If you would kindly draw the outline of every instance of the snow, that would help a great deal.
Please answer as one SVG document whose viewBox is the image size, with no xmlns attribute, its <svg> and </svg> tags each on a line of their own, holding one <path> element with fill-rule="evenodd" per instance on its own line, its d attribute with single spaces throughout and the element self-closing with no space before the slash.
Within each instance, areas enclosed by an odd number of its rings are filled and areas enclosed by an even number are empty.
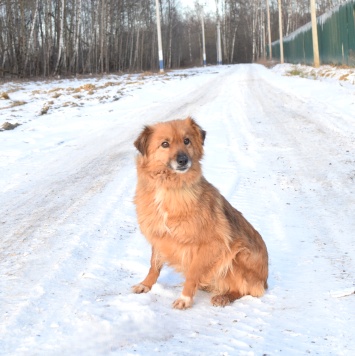
<svg viewBox="0 0 355 356">
<path fill-rule="evenodd" d="M 0 227 L 1 231 L 0 284 L 0 355 L 277 355 L 354 355 L 355 265 L 354 213 L 355 149 L 355 98 L 354 71 L 348 69 L 346 80 L 342 69 L 322 67 L 318 70 L 303 66 L 281 65 L 268 69 L 260 65 L 245 64 L 174 71 L 162 75 L 151 73 L 1 84 L 0 93 L 8 93 L 9 99 L 0 100 L 0 127 L 5 122 L 22 124 L 17 129 L 0 132 Z M 266 242 L 270 257 L 269 289 L 263 298 L 245 297 L 224 308 L 212 307 L 209 293 L 198 291 L 192 308 L 184 311 L 172 309 L 171 304 L 181 292 L 183 278 L 168 268 L 164 268 L 158 282 L 148 294 L 134 295 L 129 289 L 144 278 L 149 268 L 150 248 L 138 228 L 133 201 L 136 180 L 134 140 L 144 125 L 163 120 L 182 118 L 190 113 L 207 132 L 203 165 L 205 175 L 259 231 Z M 302 77 L 289 75 L 295 68 L 302 71 Z M 25 104 L 12 106 L 17 101 Z"/>
</svg>

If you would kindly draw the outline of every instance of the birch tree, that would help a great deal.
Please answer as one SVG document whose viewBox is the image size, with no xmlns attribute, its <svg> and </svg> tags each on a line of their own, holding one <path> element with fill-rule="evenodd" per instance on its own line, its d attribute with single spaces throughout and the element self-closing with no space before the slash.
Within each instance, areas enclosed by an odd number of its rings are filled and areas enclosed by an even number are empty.
<svg viewBox="0 0 355 356">
<path fill-rule="evenodd" d="M 55 74 L 59 74 L 59 73 L 61 69 L 61 62 L 65 63 L 62 57 L 64 56 L 64 32 L 65 6 L 66 0 L 59 0 L 59 14 L 60 12 L 59 21 L 59 26 L 58 30 L 59 34 L 58 47 L 58 51 L 56 64 L 54 72 Z"/>
</svg>

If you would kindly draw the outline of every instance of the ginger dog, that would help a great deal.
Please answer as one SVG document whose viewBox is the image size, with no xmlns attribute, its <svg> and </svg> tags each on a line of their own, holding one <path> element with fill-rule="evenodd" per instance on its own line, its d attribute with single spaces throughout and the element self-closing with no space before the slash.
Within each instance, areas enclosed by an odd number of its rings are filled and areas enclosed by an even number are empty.
<svg viewBox="0 0 355 356">
<path fill-rule="evenodd" d="M 175 309 L 191 308 L 196 290 L 199 288 L 213 293 L 211 301 L 214 306 L 224 306 L 245 295 L 262 296 L 267 287 L 268 269 L 268 253 L 264 242 L 260 235 L 244 217 L 203 177 L 200 162 L 203 155 L 203 148 L 206 132 L 190 117 L 184 120 L 176 120 L 145 127 L 134 143 L 139 152 L 136 163 L 138 179 L 135 198 L 136 208 L 140 229 L 152 246 L 151 264 L 148 276 L 140 283 L 132 287 L 134 293 L 147 293 L 156 282 L 165 262 L 184 275 L 185 281 L 181 296 L 172 304 Z"/>
</svg>

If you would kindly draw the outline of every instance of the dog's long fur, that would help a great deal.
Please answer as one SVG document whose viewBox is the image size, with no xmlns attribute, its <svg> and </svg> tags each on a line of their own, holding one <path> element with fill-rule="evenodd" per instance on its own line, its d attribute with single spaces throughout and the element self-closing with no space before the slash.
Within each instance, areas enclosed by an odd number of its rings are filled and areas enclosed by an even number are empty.
<svg viewBox="0 0 355 356">
<path fill-rule="evenodd" d="M 171 265 L 185 276 L 185 282 L 181 296 L 173 304 L 173 308 L 182 309 L 191 307 L 197 288 L 213 292 L 212 305 L 224 306 L 245 295 L 262 296 L 267 287 L 268 267 L 268 256 L 266 246 L 260 235 L 252 226 L 202 175 L 200 160 L 203 155 L 203 146 L 206 134 L 194 120 L 189 117 L 184 120 L 176 120 L 145 127 L 134 144 L 140 153 L 137 158 L 137 170 L 138 178 L 135 201 L 140 229 L 152 246 L 151 266 L 148 275 L 141 283 L 132 287 L 135 293 L 148 292 L 156 281 L 164 263 Z"/>
</svg>

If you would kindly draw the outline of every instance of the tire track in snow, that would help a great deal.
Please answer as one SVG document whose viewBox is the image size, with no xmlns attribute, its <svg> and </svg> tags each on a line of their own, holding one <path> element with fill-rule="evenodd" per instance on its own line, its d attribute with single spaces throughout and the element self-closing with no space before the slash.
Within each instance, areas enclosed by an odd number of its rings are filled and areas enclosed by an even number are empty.
<svg viewBox="0 0 355 356">
<path fill-rule="evenodd" d="M 102 189 L 117 171 L 127 155 L 127 152 L 123 152 L 111 147 L 108 151 L 100 153 L 97 157 L 79 167 L 79 169 L 67 175 L 62 174 L 62 172 L 56 172 L 56 175 L 61 176 L 60 180 L 44 180 L 48 184 L 40 187 L 33 185 L 15 202 L 9 206 L 4 206 L 1 215 L 5 217 L 5 221 L 2 223 L 3 243 L 2 253 L 9 251 L 18 249 L 21 253 L 26 253 L 26 244 L 40 236 L 43 244 L 45 241 L 42 231 L 54 231 L 60 225 L 70 216 L 80 209 L 80 207 L 86 204 L 88 200 Z"/>
<path fill-rule="evenodd" d="M 263 88 L 263 84 L 259 82 L 253 91 L 261 105 L 263 112 L 276 123 L 278 128 L 283 130 L 282 134 L 265 141 L 265 146 L 275 145 L 275 139 L 278 146 L 285 149 L 284 155 L 279 148 L 280 153 L 276 160 L 280 163 L 279 171 L 284 170 L 284 175 L 279 177 L 279 184 L 285 189 L 290 188 L 294 190 L 296 196 L 305 196 L 309 205 L 306 209 L 314 209 L 312 214 L 305 213 L 304 218 L 311 227 L 317 225 L 325 230 L 319 232 L 327 235 L 327 243 L 346 258 L 345 254 L 351 245 L 354 249 L 354 243 L 349 238 L 351 231 L 340 233 L 326 222 L 331 215 L 339 216 L 339 220 L 344 219 L 347 226 L 355 226 L 351 210 L 355 203 L 354 198 L 350 195 L 344 194 L 344 190 L 351 193 L 353 189 L 353 183 L 349 177 L 352 167 L 346 163 L 346 158 L 355 150 L 355 131 L 348 126 L 339 126 L 336 131 L 332 125 L 334 114 L 328 117 L 319 110 L 326 104 L 307 102 L 294 97 L 290 97 L 286 92 L 281 94 L 282 100 L 279 104 L 270 106 L 271 102 L 279 92 Z M 344 170 L 349 172 L 347 176 L 343 175 Z M 339 233 L 342 238 L 334 239 Z M 353 267 L 348 270 L 355 271 L 354 261 Z M 256 125 L 256 130 L 262 126 Z M 345 246 L 338 245 L 345 243 Z M 311 217 L 316 217 L 313 221 Z"/>
<path fill-rule="evenodd" d="M 340 282 L 339 289 L 354 281 L 354 262 L 347 251 L 354 248 L 354 241 L 349 241 L 352 231 L 341 232 L 346 247 L 338 245 L 339 232 L 327 223 L 329 214 L 342 212 L 345 226 L 352 226 L 351 214 L 353 203 L 350 196 L 344 194 L 342 190 L 351 191 L 351 180 L 341 175 L 347 150 L 354 151 L 354 133 L 350 130 L 344 131 L 345 125 L 337 124 L 335 131 L 331 118 L 323 117 L 322 110 L 324 103 L 309 103 L 275 87 L 265 74 L 266 70 L 261 67 L 248 65 L 237 67 L 217 94 L 213 104 L 221 110 L 211 114 L 208 123 L 206 151 L 208 157 L 210 130 L 213 136 L 211 146 L 220 151 L 218 164 L 209 161 L 212 169 L 223 175 L 219 188 L 237 209 L 241 210 L 247 218 L 261 233 L 269 247 L 270 257 L 270 288 L 258 309 L 254 309 L 254 316 L 263 314 L 266 325 L 260 336 L 265 339 L 265 347 L 261 351 L 268 350 L 268 344 L 277 345 L 282 338 L 282 351 L 291 354 L 295 353 L 295 337 L 300 345 L 296 352 L 317 352 L 320 343 L 326 344 L 326 348 L 331 354 L 353 349 L 350 333 L 344 338 L 341 326 L 335 336 L 331 326 L 333 320 L 340 323 L 350 323 L 351 300 L 330 310 L 324 310 L 316 305 L 318 298 L 325 298 L 332 303 L 326 281 L 331 278 L 333 286 L 337 279 L 345 280 L 345 285 Z M 274 318 L 287 318 L 288 313 L 292 319 L 280 323 Z M 301 329 L 305 322 L 301 319 L 307 319 L 307 329 Z M 240 304 L 236 302 L 234 308 L 238 311 Z M 340 346 L 338 339 L 345 340 Z"/>
<path fill-rule="evenodd" d="M 210 307 L 210 294 L 198 291 L 194 308 L 183 313 L 171 309 L 171 303 L 181 290 L 180 279 L 170 270 L 164 269 L 159 281 L 148 295 L 130 295 L 130 286 L 140 280 L 148 270 L 150 249 L 138 231 L 132 201 L 135 182 L 133 151 L 120 150 L 120 146 L 105 144 L 101 151 L 89 150 L 87 162 L 80 162 L 78 172 L 71 166 L 54 180 L 50 175 L 43 188 L 49 195 L 35 203 L 34 198 L 40 187 L 20 200 L 18 222 L 26 212 L 30 216 L 17 230 L 31 232 L 25 241 L 8 241 L 9 252 L 16 253 L 2 283 L 1 294 L 14 303 L 5 307 L 0 328 L 4 335 L 10 335 L 14 326 L 23 325 L 16 332 L 22 335 L 4 350 L 18 355 L 34 351 L 44 354 L 62 354 L 69 351 L 73 354 L 97 354 L 122 353 L 150 354 L 152 350 L 166 354 L 195 354 L 197 349 L 213 354 L 274 354 L 283 352 L 288 355 L 303 353 L 346 353 L 353 345 L 351 329 L 346 329 L 350 303 L 345 300 L 340 304 L 328 299 L 329 311 L 316 306 L 318 298 L 325 298 L 323 281 L 330 277 L 319 269 L 324 259 L 319 252 L 322 239 L 317 243 L 310 238 L 319 226 L 306 215 L 313 215 L 312 204 L 323 205 L 325 197 L 318 192 L 308 194 L 304 186 L 318 187 L 319 179 L 313 182 L 309 175 L 310 167 L 318 163 L 304 161 L 308 149 L 296 149 L 304 139 L 316 134 L 317 125 L 289 127 L 289 117 L 308 119 L 302 108 L 305 103 L 296 99 L 293 107 L 275 99 L 280 92 L 264 77 L 263 71 L 246 65 L 234 67 L 212 78 L 194 92 L 145 108 L 145 112 L 135 109 L 134 125 L 140 122 L 158 121 L 193 114 L 207 132 L 206 155 L 203 163 L 207 178 L 256 226 L 266 240 L 271 254 L 270 291 L 261 299 L 246 297 L 223 309 Z M 119 142 L 131 142 L 135 138 L 129 121 L 127 136 L 120 135 Z M 337 331 L 325 323 L 331 319 L 339 327 L 342 318 L 344 323 Z M 37 215 L 31 213 L 31 207 L 47 206 Z M 46 211 L 53 217 L 53 227 L 48 227 Z M 319 317 L 324 319 L 324 326 L 317 331 Z M 63 200 L 53 200 L 59 192 L 63 192 Z M 296 131 L 307 132 L 302 136 L 295 135 Z M 330 237 L 325 223 L 324 235 Z M 57 182 L 55 189 L 51 185 L 51 179 Z M 325 142 L 323 158 L 327 158 Z M 27 284 L 24 289 L 18 282 Z M 145 116 L 139 122 L 138 115 Z M 334 259 L 340 255 L 334 251 Z M 319 218 L 323 223 L 326 215 Z"/>
<path fill-rule="evenodd" d="M 2 282 L 7 282 L 1 289 L 1 295 L 5 298 L 7 294 L 20 295 L 22 291 L 36 289 L 36 277 L 43 281 L 43 275 L 50 279 L 52 274 L 48 269 L 49 265 L 57 274 L 57 267 L 65 264 L 65 260 L 72 258 L 75 242 L 68 236 L 63 236 L 63 229 L 71 235 L 75 234 L 75 218 L 80 212 L 96 195 L 100 193 L 121 167 L 127 160 L 127 151 L 110 151 L 104 159 L 100 154 L 95 159 L 60 180 L 55 180 L 46 186 L 31 190 L 17 203 L 17 209 L 7 219 L 4 231 L 5 240 L 2 249 Z M 28 276 L 30 279 L 25 279 L 18 286 L 18 276 Z M 22 284 L 28 282 L 28 289 Z M 37 260 L 39 254 L 41 261 Z M 81 230 L 79 226 L 77 230 Z"/>
<path fill-rule="evenodd" d="M 90 308 L 84 313 L 79 306 L 83 303 L 89 305 L 97 300 L 112 301 L 110 296 L 131 293 L 126 283 L 133 284 L 131 278 L 132 271 L 141 271 L 137 266 L 137 244 L 143 241 L 128 241 L 127 236 L 135 234 L 137 226 L 131 203 L 135 184 L 135 172 L 133 158 L 133 133 L 129 131 L 115 144 L 105 144 L 101 150 L 96 142 L 86 143 L 86 161 L 81 161 L 82 153 L 70 152 L 70 159 L 64 173 L 58 170 L 63 167 L 62 161 L 43 168 L 45 172 L 35 172 L 32 177 L 34 184 L 28 183 L 16 202 L 2 206 L 1 216 L 6 217 L 2 223 L 3 243 L 1 252 L 2 278 L 0 296 L 3 300 L 13 300 L 11 304 L 3 305 L 4 316 L 0 324 L 1 332 L 8 333 L 18 324 L 31 325 L 30 329 L 21 330 L 23 343 L 15 344 L 8 350 L 27 351 L 40 335 L 47 340 L 42 349 L 55 347 L 57 341 L 66 343 L 64 339 L 67 333 L 77 335 L 75 328 L 84 328 L 88 333 L 91 325 L 95 330 L 95 322 L 105 330 L 100 307 L 96 316 L 92 314 Z M 164 103 L 160 104 L 161 119 L 171 119 L 174 114 L 190 115 L 198 102 L 200 106 L 211 98 L 211 93 L 205 90 L 211 84 L 205 84 L 203 91 L 185 97 L 182 103 L 178 102 L 175 106 L 166 107 Z M 117 333 L 111 330 L 108 334 L 111 343 L 117 337 Z M 117 312 L 119 316 L 112 324 L 122 321 L 122 310 L 118 307 Z M 88 227 L 77 226 L 77 223 L 87 219 Z M 221 84 L 223 79 L 215 76 L 209 82 L 217 81 Z M 132 146 L 132 151 L 123 151 L 119 147 Z M 105 193 L 112 185 L 116 186 L 111 194 Z M 120 240 L 118 252 L 113 252 L 117 247 L 117 240 Z M 149 249 L 147 245 L 144 254 L 149 255 Z M 140 115 L 139 109 L 134 115 Z M 41 187 L 35 182 L 41 181 Z M 92 211 L 92 206 L 99 207 Z M 60 305 L 64 299 L 67 303 Z M 88 337 L 84 333 L 81 338 Z"/>
<path fill-rule="evenodd" d="M 335 334 L 330 325 L 333 320 L 343 323 L 350 322 L 349 315 L 351 303 L 346 308 L 347 303 L 332 310 L 319 310 L 316 302 L 320 295 L 329 299 L 326 279 L 345 280 L 346 284 L 339 283 L 339 289 L 354 282 L 354 262 L 347 252 L 349 248 L 354 250 L 354 241 L 349 241 L 352 231 L 340 231 L 328 224 L 328 220 L 335 221 L 331 214 L 341 214 L 340 219 L 345 219 L 344 227 L 354 225 L 351 215 L 351 206 L 355 206 L 350 195 L 344 195 L 344 189 L 351 192 L 351 182 L 341 175 L 344 170 L 337 158 L 343 158 L 346 150 L 354 151 L 354 131 L 332 130 L 332 118 L 320 117 L 317 111 L 324 103 L 307 103 L 301 99 L 292 97 L 276 88 L 259 73 L 246 66 L 246 77 L 237 79 L 235 97 L 243 96 L 250 99 L 239 103 L 239 109 L 228 113 L 228 132 L 232 141 L 237 139 L 239 147 L 254 147 L 254 154 L 246 154 L 256 163 L 254 170 L 236 150 L 235 157 L 238 164 L 249 177 L 240 178 L 240 188 L 235 193 L 235 205 L 245 211 L 266 239 L 270 254 L 270 290 L 265 299 L 271 301 L 270 297 L 286 298 L 285 308 L 298 308 L 300 314 L 292 321 L 285 323 L 284 330 L 271 330 L 269 336 L 277 340 L 281 334 L 284 339 L 283 351 L 292 352 L 295 336 L 308 350 L 317 350 L 319 343 L 326 343 L 329 352 L 339 352 L 352 349 L 349 334 L 341 347 L 336 340 L 344 339 L 343 331 L 339 329 L 336 337 L 330 337 Z M 301 318 L 311 318 L 307 330 L 300 329 Z M 263 156 L 272 160 L 265 164 Z M 336 266 L 335 258 L 339 258 L 341 262 Z M 301 310 L 308 310 L 307 315 L 302 315 Z M 253 172 L 259 177 L 253 179 Z M 344 239 L 344 245 L 338 241 Z M 319 324 L 324 326 L 319 330 Z"/>
</svg>

